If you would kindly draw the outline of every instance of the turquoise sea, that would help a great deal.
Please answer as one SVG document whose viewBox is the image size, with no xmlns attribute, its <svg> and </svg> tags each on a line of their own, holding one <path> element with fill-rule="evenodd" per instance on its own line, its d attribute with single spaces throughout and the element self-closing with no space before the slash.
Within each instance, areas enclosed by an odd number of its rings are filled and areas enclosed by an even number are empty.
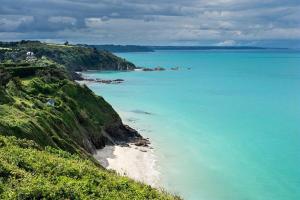
<svg viewBox="0 0 300 200">
<path fill-rule="evenodd" d="M 181 65 L 181 70 L 175 71 L 170 70 L 159 72 L 87 72 L 88 76 L 106 79 L 122 78 L 125 82 L 117 85 L 89 84 L 90 88 L 98 94 L 103 96 L 122 116 L 123 120 L 139 130 L 146 137 L 150 138 L 157 157 L 157 165 L 161 174 L 161 182 L 164 188 L 189 200 L 300 200 L 300 52 L 288 50 L 275 50 L 245 51 L 159 51 L 148 53 L 123 53 L 118 55 L 140 66 L 152 67 L 161 66 L 168 68 Z M 186 69 L 191 66 L 191 70 Z"/>
</svg>

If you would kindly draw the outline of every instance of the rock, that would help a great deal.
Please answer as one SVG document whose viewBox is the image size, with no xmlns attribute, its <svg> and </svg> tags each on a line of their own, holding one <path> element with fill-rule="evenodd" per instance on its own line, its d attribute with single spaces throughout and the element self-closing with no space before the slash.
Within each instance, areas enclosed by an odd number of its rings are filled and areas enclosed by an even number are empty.
<svg viewBox="0 0 300 200">
<path fill-rule="evenodd" d="M 94 82 L 98 83 L 111 84 L 118 84 L 124 82 L 124 80 L 122 79 L 106 80 L 101 79 L 97 78 L 96 79 L 88 78 L 83 78 L 84 81 Z"/>
<path fill-rule="evenodd" d="M 123 125 L 125 129 L 128 133 L 130 133 L 131 136 L 138 138 L 142 138 L 142 136 L 138 133 L 139 132 L 127 125 Z"/>
<path fill-rule="evenodd" d="M 141 70 L 146 71 L 154 71 L 154 69 L 150 68 L 144 68 Z"/>
<path fill-rule="evenodd" d="M 154 68 L 155 71 L 165 71 L 165 68 L 159 67 Z"/>
<path fill-rule="evenodd" d="M 85 79 L 83 78 L 81 73 L 72 71 L 71 73 L 70 71 L 71 77 L 74 81 L 75 80 L 81 81 Z"/>
<path fill-rule="evenodd" d="M 102 80 L 98 82 L 109 84 L 110 84 L 114 81 L 111 80 Z"/>
<path fill-rule="evenodd" d="M 127 143 L 124 142 L 117 144 L 122 147 L 129 147 L 130 149 L 130 145 Z"/>
<path fill-rule="evenodd" d="M 179 70 L 179 67 L 174 67 L 170 69 L 173 70 L 176 71 L 174 70 Z"/>
<path fill-rule="evenodd" d="M 151 115 L 152 113 L 141 110 L 132 110 L 131 112 L 139 114 L 142 114 Z"/>
<path fill-rule="evenodd" d="M 165 71 L 166 69 L 162 67 L 157 67 L 153 68 L 142 68 L 142 71 Z"/>
<path fill-rule="evenodd" d="M 133 143 L 137 146 L 149 147 L 150 142 L 149 141 L 149 140 L 143 138 L 139 138 L 139 140 L 138 138 L 136 142 Z"/>
</svg>

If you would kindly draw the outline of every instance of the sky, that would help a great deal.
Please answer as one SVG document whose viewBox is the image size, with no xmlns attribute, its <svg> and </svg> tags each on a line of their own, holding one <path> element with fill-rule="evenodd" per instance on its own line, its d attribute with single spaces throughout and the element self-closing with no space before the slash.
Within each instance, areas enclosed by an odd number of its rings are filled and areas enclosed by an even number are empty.
<svg viewBox="0 0 300 200">
<path fill-rule="evenodd" d="M 40 40 L 48 42 L 63 42 L 67 40 L 72 43 L 99 44 L 125 44 L 148 45 L 207 45 L 230 46 L 258 46 L 281 47 L 300 47 L 300 0 L 147 0 L 29 0 L 0 0 L 0 41 L 23 40 Z"/>
</svg>

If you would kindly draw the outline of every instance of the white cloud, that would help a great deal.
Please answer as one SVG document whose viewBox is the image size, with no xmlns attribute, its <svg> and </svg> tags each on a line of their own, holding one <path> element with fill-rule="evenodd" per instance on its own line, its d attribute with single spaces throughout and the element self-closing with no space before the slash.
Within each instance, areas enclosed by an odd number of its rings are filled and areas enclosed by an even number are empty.
<svg viewBox="0 0 300 200">
<path fill-rule="evenodd" d="M 59 23 L 68 24 L 75 25 L 77 21 L 75 18 L 66 16 L 53 16 L 49 17 L 48 21 L 54 23 Z"/>
<path fill-rule="evenodd" d="M 89 28 L 100 28 L 105 24 L 105 20 L 104 20 L 101 18 L 86 18 L 85 21 L 86 26 Z"/>
<path fill-rule="evenodd" d="M 225 40 L 216 44 L 218 46 L 233 46 L 237 45 L 237 42 L 233 40 Z"/>
<path fill-rule="evenodd" d="M 178 44 L 183 43 L 198 44 L 204 41 L 214 41 L 210 44 L 232 44 L 232 40 L 237 42 L 233 45 L 239 44 L 241 40 L 249 41 L 291 39 L 300 39 L 300 25 L 299 21 L 300 15 L 300 0 L 287 0 L 283 1 L 275 0 L 214 0 L 154 0 L 150 1 L 142 0 L 58 0 L 34 0 L 24 1 L 21 6 L 17 0 L 1 0 L 0 13 L 0 32 L 1 38 L 10 38 L 14 33 L 16 38 L 23 39 L 29 36 L 34 37 L 38 36 L 47 39 L 59 39 L 79 42 L 113 43 L 160 44 Z"/>
</svg>

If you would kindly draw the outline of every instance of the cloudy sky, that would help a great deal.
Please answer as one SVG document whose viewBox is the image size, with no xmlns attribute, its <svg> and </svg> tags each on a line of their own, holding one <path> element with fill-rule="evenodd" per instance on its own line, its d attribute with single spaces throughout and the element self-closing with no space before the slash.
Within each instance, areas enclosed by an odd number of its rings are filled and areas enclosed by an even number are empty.
<svg viewBox="0 0 300 200">
<path fill-rule="evenodd" d="M 296 47 L 300 47 L 300 0 L 147 0 L 30 0 L 0 0 L 0 40 L 37 39 L 47 41 L 61 42 L 67 40 L 73 43 L 105 44 L 177 45 L 238 45 Z"/>
</svg>

